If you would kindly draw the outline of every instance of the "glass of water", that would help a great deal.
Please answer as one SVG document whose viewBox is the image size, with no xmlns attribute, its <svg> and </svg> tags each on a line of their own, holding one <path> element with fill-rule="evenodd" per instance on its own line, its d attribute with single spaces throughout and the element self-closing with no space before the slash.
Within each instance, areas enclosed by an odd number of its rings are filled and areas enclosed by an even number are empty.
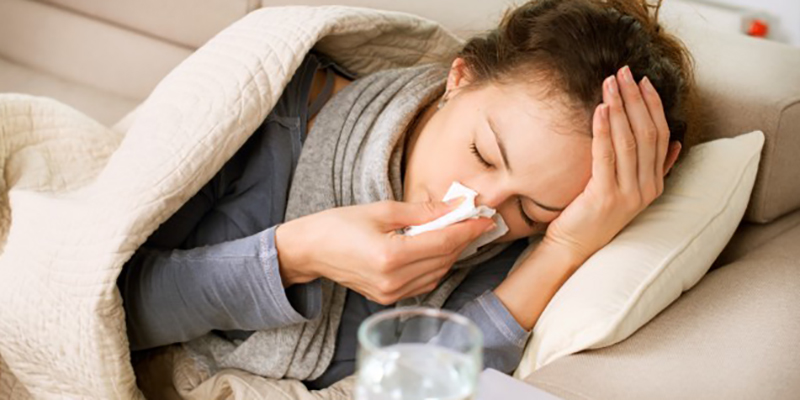
<svg viewBox="0 0 800 400">
<path fill-rule="evenodd" d="M 355 391 L 355 400 L 465 400 L 474 398 L 478 375 L 482 369 L 482 334 L 478 327 L 466 317 L 450 311 L 418 307 L 406 307 L 386 310 L 372 315 L 361 324 L 358 331 L 357 381 Z"/>
</svg>

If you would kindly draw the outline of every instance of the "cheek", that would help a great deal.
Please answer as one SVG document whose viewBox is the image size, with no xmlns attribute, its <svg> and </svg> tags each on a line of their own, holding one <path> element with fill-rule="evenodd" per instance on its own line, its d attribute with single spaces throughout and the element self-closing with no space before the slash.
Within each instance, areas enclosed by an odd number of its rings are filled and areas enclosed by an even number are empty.
<svg viewBox="0 0 800 400">
<path fill-rule="evenodd" d="M 534 228 L 530 228 L 522 219 L 520 215 L 515 202 L 507 202 L 498 209 L 505 222 L 509 229 L 509 231 L 506 235 L 502 237 L 502 241 L 511 240 L 515 240 L 519 238 L 529 236 L 535 232 Z"/>
<path fill-rule="evenodd" d="M 438 135 L 431 135 L 430 139 L 424 143 L 425 147 L 421 159 L 424 166 L 421 175 L 432 197 L 436 200 L 441 200 L 453 182 L 458 181 L 466 185 L 474 177 L 481 172 L 481 168 L 469 151 L 469 139 L 462 135 L 458 135 L 452 132 L 442 132 Z"/>
</svg>

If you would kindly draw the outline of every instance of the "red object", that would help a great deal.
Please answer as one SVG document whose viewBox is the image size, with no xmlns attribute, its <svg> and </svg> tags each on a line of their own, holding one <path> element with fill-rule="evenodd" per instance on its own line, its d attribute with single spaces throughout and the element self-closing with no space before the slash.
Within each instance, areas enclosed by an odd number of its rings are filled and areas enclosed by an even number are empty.
<svg viewBox="0 0 800 400">
<path fill-rule="evenodd" d="M 769 25 L 764 21 L 759 19 L 755 19 L 749 22 L 749 26 L 747 30 L 747 34 L 751 36 L 758 37 L 762 38 L 767 36 L 769 28 Z"/>
</svg>

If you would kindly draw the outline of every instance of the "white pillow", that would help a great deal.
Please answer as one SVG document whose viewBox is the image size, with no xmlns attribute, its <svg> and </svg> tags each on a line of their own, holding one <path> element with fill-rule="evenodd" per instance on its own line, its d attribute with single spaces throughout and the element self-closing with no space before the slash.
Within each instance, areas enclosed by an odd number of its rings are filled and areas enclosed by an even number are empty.
<svg viewBox="0 0 800 400">
<path fill-rule="evenodd" d="M 735 232 L 744 214 L 755 180 L 764 139 L 760 130 L 733 138 L 713 140 L 696 146 L 676 165 L 665 183 L 665 189 L 661 196 L 642 212 L 607 245 L 592 256 L 569 278 L 547 306 L 538 320 L 514 377 L 524 378 L 535 370 L 561 357 L 581 351 L 613 345 L 627 338 L 700 280 Z M 538 245 L 537 240 L 532 242 L 526 252 Z M 525 259 L 521 256 L 517 264 Z"/>
</svg>

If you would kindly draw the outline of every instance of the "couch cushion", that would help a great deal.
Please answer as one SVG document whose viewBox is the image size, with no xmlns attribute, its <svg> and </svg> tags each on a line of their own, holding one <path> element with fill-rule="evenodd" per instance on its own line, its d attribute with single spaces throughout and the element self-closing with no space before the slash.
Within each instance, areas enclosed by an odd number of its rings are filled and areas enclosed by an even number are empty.
<svg viewBox="0 0 800 400">
<path fill-rule="evenodd" d="M 161 79 L 180 62 L 191 54 L 192 50 L 146 36 L 39 2 L 23 0 L 2 0 L 0 4 L 0 56 L 21 65 L 123 97 L 140 101 L 144 99 Z"/>
<path fill-rule="evenodd" d="M 800 167 L 800 108 L 800 49 L 740 35 L 725 34 L 704 27 L 675 24 L 672 28 L 686 43 L 696 60 L 696 76 L 699 92 L 698 114 L 701 124 L 701 141 L 733 136 L 753 130 L 762 130 L 766 136 L 759 173 L 744 220 L 765 223 L 800 207 L 800 180 L 796 178 Z"/>
<path fill-rule="evenodd" d="M 86 0 L 41 0 L 48 3 L 116 24 L 192 48 L 198 48 L 210 38 L 230 24 L 258 7 L 260 3 L 256 0 L 120 0 L 108 1 Z"/>
<path fill-rule="evenodd" d="M 0 57 L 0 92 L 11 92 L 24 93 L 54 98 L 77 109 L 107 126 L 114 124 L 135 107 L 138 101 L 120 96 L 54 76 L 50 74 L 21 66 Z"/>
<path fill-rule="evenodd" d="M 797 342 L 800 325 L 800 267 L 800 226 L 796 226 L 769 243 L 727 266 L 710 272 L 692 289 L 626 341 L 611 347 L 579 353 L 558 360 L 532 373 L 524 380 L 565 399 L 723 399 L 795 399 L 800 391 L 800 347 Z"/>
<path fill-rule="evenodd" d="M 746 222 L 742 222 L 733 236 L 720 255 L 715 261 L 711 268 L 714 269 L 728 264 L 741 258 L 747 254 L 759 248 L 789 230 L 800 225 L 800 210 L 796 210 L 773 221 L 767 224 L 761 224 Z"/>
</svg>

